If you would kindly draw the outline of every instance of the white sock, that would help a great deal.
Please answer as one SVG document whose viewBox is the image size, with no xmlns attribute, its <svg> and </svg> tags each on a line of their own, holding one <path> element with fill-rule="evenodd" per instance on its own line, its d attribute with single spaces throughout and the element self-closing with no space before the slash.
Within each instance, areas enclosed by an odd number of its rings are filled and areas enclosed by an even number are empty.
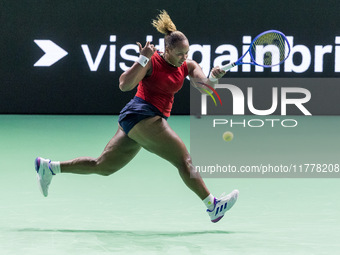
<svg viewBox="0 0 340 255">
<path fill-rule="evenodd" d="M 54 174 L 56 174 L 61 173 L 60 164 L 60 162 L 58 161 L 51 161 L 50 166 Z"/>
<path fill-rule="evenodd" d="M 203 202 L 206 206 L 208 209 L 213 209 L 214 207 L 214 196 L 212 194 L 208 194 L 210 195 L 204 199 Z"/>
</svg>

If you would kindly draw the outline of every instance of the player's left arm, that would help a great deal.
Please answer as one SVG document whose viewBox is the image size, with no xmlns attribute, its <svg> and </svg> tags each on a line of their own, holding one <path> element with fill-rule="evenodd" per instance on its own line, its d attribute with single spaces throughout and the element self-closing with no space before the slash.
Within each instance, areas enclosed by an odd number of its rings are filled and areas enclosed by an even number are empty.
<svg viewBox="0 0 340 255">
<path fill-rule="evenodd" d="M 211 71 L 211 76 L 217 79 L 216 81 L 212 81 L 205 76 L 202 69 L 198 64 L 196 61 L 187 59 L 186 62 L 188 67 L 188 71 L 189 77 L 193 86 L 197 88 L 198 87 L 202 87 L 199 82 L 198 84 L 196 81 L 200 81 L 209 85 L 213 87 L 214 89 L 214 85 L 218 83 L 218 79 L 222 78 L 225 74 L 226 72 L 221 69 L 217 66 L 218 67 L 213 67 Z"/>
</svg>

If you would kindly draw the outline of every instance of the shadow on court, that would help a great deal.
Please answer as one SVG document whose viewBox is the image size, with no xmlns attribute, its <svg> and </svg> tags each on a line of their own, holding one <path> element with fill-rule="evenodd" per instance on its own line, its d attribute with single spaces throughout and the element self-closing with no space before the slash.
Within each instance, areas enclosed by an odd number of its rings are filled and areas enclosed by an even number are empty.
<svg viewBox="0 0 340 255">
<path fill-rule="evenodd" d="M 43 241 L 44 248 L 52 247 L 56 250 L 62 250 L 71 254 L 98 254 L 98 252 L 112 254 L 206 254 L 210 254 L 211 251 L 228 251 L 232 248 L 225 244 L 230 243 L 230 238 L 241 238 L 242 233 L 234 231 L 213 230 L 191 231 L 161 231 L 117 230 L 104 230 L 94 229 L 90 230 L 74 229 L 22 228 L 14 228 L 9 231 L 16 236 L 30 236 L 31 239 L 38 238 L 34 243 Z M 221 240 L 225 240 L 222 244 Z"/>
<path fill-rule="evenodd" d="M 80 233 L 89 234 L 102 234 L 116 236 L 132 236 L 136 237 L 140 236 L 151 237 L 160 236 L 173 237 L 188 236 L 211 235 L 223 235 L 240 234 L 242 232 L 231 231 L 214 230 L 202 231 L 172 231 L 168 232 L 160 231 L 136 231 L 114 230 L 91 230 L 69 229 L 51 229 L 29 228 L 25 228 L 23 229 L 15 229 L 12 231 L 25 232 L 45 232 L 68 233 L 73 233 L 82 234 Z"/>
</svg>

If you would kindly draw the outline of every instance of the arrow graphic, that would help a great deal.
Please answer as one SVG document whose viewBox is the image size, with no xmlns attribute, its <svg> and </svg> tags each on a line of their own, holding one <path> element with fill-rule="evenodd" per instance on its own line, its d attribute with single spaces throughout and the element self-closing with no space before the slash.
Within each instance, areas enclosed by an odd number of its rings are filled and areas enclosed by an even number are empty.
<svg viewBox="0 0 340 255">
<path fill-rule="evenodd" d="M 34 66 L 47 67 L 51 66 L 69 53 L 60 47 L 50 40 L 34 40 L 34 41 L 45 53 L 34 65 Z"/>
</svg>

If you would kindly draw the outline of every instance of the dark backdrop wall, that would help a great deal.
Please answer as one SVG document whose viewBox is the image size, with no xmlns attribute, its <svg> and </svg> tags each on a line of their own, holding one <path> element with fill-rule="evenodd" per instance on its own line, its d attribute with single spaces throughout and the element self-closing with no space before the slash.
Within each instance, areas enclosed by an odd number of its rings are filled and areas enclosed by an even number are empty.
<svg viewBox="0 0 340 255">
<path fill-rule="evenodd" d="M 117 114 L 136 92 L 134 91 L 122 93 L 117 86 L 120 74 L 130 66 L 138 55 L 136 41 L 144 43 L 148 38 L 162 49 L 162 35 L 155 30 L 150 23 L 162 9 L 167 9 L 178 29 L 186 34 L 192 46 L 190 54 L 202 67 L 207 74 L 213 65 L 227 63 L 235 52 L 240 56 L 249 39 L 266 30 L 275 29 L 282 31 L 290 38 L 293 48 L 291 59 L 277 71 L 270 70 L 260 71 L 240 67 L 227 74 L 231 78 L 248 77 L 321 78 L 339 77 L 340 71 L 340 2 L 336 0 L 291 0 L 275 1 L 259 0 L 255 1 L 225 0 L 152 1 L 76 0 L 23 0 L 19 1 L 3 0 L 0 4 L 0 65 L 0 113 L 59 114 Z M 176 96 L 173 114 L 189 114 L 189 81 L 185 81 L 183 88 Z M 41 59 L 46 50 L 45 60 Z"/>
</svg>

